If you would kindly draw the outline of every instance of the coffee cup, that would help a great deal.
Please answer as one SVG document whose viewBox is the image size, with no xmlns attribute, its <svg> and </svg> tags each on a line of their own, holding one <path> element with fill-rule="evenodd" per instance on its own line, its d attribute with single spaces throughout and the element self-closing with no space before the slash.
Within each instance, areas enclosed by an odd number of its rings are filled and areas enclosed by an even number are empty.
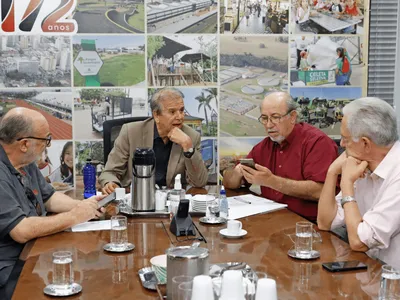
<svg viewBox="0 0 400 300">
<path fill-rule="evenodd" d="M 227 223 L 227 230 L 229 234 L 237 235 L 240 234 L 240 233 L 242 229 L 242 223 L 240 221 L 236 220 L 229 220 Z"/>
</svg>

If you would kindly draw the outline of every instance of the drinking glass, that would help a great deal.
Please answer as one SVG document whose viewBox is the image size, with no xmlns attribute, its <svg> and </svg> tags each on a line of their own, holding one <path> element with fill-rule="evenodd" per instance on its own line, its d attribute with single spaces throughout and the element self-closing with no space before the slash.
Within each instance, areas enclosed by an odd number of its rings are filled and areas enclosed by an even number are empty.
<svg viewBox="0 0 400 300">
<path fill-rule="evenodd" d="M 389 265 L 383 265 L 382 268 L 381 282 L 380 285 L 379 300 L 391 300 L 400 299 L 400 270 L 396 269 L 393 267 Z"/>
<path fill-rule="evenodd" d="M 73 268 L 72 264 L 73 260 L 72 257 L 72 253 L 68 251 L 59 251 L 53 253 L 53 285 L 55 285 L 61 289 L 66 289 L 70 288 L 74 281 L 73 272 Z"/>
<path fill-rule="evenodd" d="M 296 256 L 300 258 L 306 258 L 311 256 L 313 240 L 313 224 L 309 222 L 297 222 L 296 225 L 296 231 L 295 246 Z"/>
<path fill-rule="evenodd" d="M 178 296 L 176 299 L 177 300 L 191 300 L 192 290 L 192 285 L 193 281 L 189 281 L 191 282 L 184 282 L 179 284 L 178 289 Z M 173 298 L 174 300 L 175 300 L 175 298 Z"/>
<path fill-rule="evenodd" d="M 193 277 L 191 276 L 183 275 L 179 275 L 172 278 L 172 299 L 178 299 L 179 297 L 180 292 L 179 289 L 179 285 L 182 283 L 192 283 L 193 279 Z"/>
<path fill-rule="evenodd" d="M 220 209 L 220 205 L 218 196 L 215 194 L 210 194 L 209 192 L 208 196 L 213 196 L 213 199 L 208 200 L 206 204 L 206 216 L 210 218 L 212 220 L 214 220 L 219 217 Z"/>
<path fill-rule="evenodd" d="M 111 220 L 110 243 L 112 244 L 112 247 L 116 249 L 125 248 L 128 243 L 127 222 L 127 217 L 123 216 L 114 216 L 110 218 L 112 219 Z"/>
</svg>

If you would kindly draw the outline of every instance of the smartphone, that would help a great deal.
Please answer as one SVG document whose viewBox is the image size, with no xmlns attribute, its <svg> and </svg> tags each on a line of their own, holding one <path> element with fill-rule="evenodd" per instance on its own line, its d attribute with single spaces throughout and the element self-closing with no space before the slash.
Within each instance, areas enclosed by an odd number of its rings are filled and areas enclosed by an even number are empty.
<svg viewBox="0 0 400 300">
<path fill-rule="evenodd" d="M 335 262 L 323 263 L 322 266 L 327 270 L 331 272 L 351 271 L 356 270 L 365 270 L 367 269 L 367 265 L 359 261 L 338 261 L 340 262 Z"/>
<path fill-rule="evenodd" d="M 252 168 L 255 169 L 255 164 L 253 159 L 251 158 L 244 158 L 239 160 L 241 164 Z"/>
<path fill-rule="evenodd" d="M 98 206 L 99 208 L 107 206 L 108 204 L 116 199 L 116 192 L 114 192 L 110 194 L 98 202 Z"/>
<path fill-rule="evenodd" d="M 185 199 L 181 199 L 183 200 L 180 200 L 179 205 L 177 211 L 177 217 L 180 218 L 186 218 L 188 216 L 189 208 L 189 200 Z"/>
</svg>

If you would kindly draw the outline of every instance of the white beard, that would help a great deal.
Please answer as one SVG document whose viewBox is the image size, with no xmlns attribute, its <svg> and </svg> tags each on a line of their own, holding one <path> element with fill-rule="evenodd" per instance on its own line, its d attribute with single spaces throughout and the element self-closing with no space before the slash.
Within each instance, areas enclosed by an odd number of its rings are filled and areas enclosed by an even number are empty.
<svg viewBox="0 0 400 300">
<path fill-rule="evenodd" d="M 274 138 L 274 137 L 269 136 L 271 140 L 278 143 L 279 144 L 281 144 L 285 139 L 285 137 L 283 136 L 279 136 Z"/>
</svg>

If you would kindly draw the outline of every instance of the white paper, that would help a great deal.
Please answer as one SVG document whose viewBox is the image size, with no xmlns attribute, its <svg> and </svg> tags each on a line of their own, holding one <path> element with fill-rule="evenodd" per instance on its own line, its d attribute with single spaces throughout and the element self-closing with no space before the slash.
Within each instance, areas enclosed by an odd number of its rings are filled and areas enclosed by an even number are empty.
<svg viewBox="0 0 400 300">
<path fill-rule="evenodd" d="M 285 204 L 278 203 L 268 199 L 252 195 L 253 194 L 247 194 L 233 197 L 228 197 L 229 207 L 229 219 L 238 219 L 253 215 L 270 212 L 282 209 L 288 206 Z M 251 204 L 245 202 L 251 202 Z"/>
<path fill-rule="evenodd" d="M 72 232 L 82 232 L 91 231 L 106 230 L 110 230 L 111 228 L 111 220 L 100 220 L 102 221 L 98 221 L 86 222 L 78 224 L 72 227 L 71 228 Z"/>
</svg>

